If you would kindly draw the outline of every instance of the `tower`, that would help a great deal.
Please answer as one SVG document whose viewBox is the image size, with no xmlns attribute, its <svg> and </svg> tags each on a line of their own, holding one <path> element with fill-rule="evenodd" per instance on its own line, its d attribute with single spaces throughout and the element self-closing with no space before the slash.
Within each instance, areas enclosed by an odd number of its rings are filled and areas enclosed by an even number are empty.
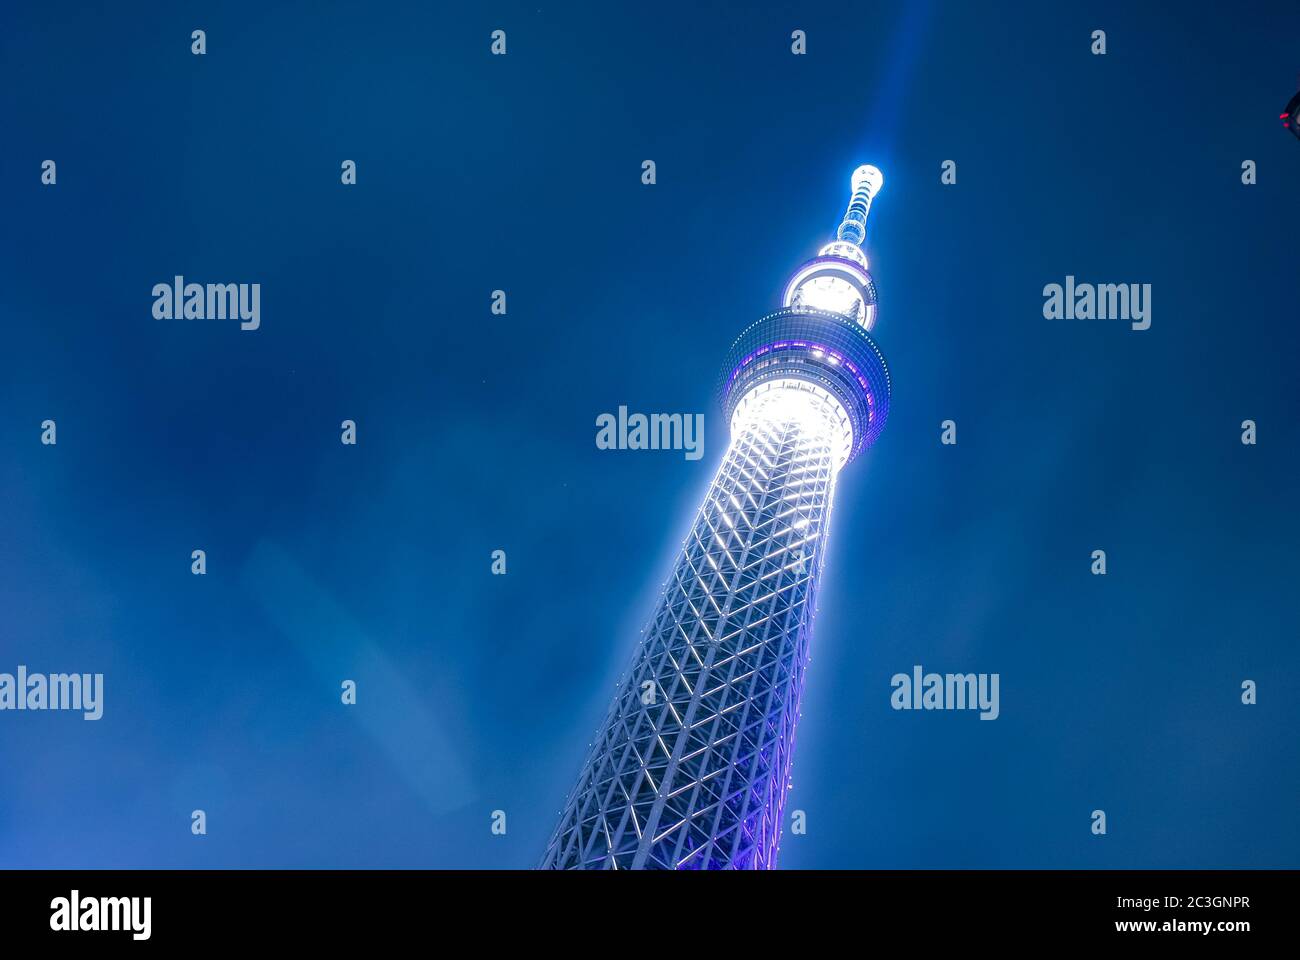
<svg viewBox="0 0 1300 960">
<path fill-rule="evenodd" d="M 795 272 L 785 287 L 783 307 L 745 328 L 730 347 L 719 383 L 722 408 L 731 425 L 731 441 L 674 566 L 629 670 L 623 678 L 543 857 L 543 869 L 750 869 L 775 867 L 799 707 L 838 471 L 878 438 L 887 417 L 890 386 L 885 360 L 870 334 L 876 318 L 876 291 L 861 245 L 871 204 L 884 181 L 878 168 L 863 165 L 853 172 L 851 198 L 834 240 Z"/>
</svg>

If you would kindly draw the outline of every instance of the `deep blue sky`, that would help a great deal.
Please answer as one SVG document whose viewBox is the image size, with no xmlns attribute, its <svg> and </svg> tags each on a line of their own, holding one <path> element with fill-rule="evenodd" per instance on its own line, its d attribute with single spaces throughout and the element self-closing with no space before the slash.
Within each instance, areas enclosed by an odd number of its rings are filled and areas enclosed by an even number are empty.
<svg viewBox="0 0 1300 960">
<path fill-rule="evenodd" d="M 0 603 L 0 668 L 105 673 L 105 717 L 94 724 L 66 714 L 0 713 L 0 866 L 533 866 L 725 442 L 712 388 L 729 339 L 776 303 L 785 277 L 832 234 L 853 166 L 872 161 L 887 175 L 866 242 L 883 303 L 877 333 L 894 375 L 892 419 L 877 447 L 842 474 L 789 806 L 808 811 L 808 835 L 784 840 L 784 867 L 1296 867 L 1300 861 L 1296 588 L 1300 537 L 1295 218 L 1300 211 L 1300 146 L 1276 120 L 1300 73 L 1300 9 L 1293 4 L 1191 5 L 1172 17 L 1147 4 L 680 5 L 302 4 L 13 4 L 0 31 Z M 1001 717 L 891 711 L 889 677 L 913 666 L 1001 674 Z M 706 456 L 596 450 L 594 418 L 622 404 L 636 411 L 706 412 Z M 152 318 L 150 287 L 179 273 L 195 281 L 262 283 L 262 327 Z M 1043 320 L 1041 290 L 1065 278 L 1153 284 L 1153 325 Z M 360 681 L 357 707 L 338 703 L 342 677 Z M 508 30 L 508 56 L 488 55 L 492 29 Z M 190 836 L 191 809 L 208 811 L 209 836 Z M 357 447 L 338 443 L 342 418 L 359 422 Z M 358 161 L 359 185 L 339 185 L 341 160 Z M 208 576 L 189 574 L 193 548 L 208 550 Z M 1258 446 L 1238 442 L 1243 418 L 1259 422 Z M 38 443 L 43 419 L 58 420 L 57 447 Z M 1109 553 L 1107 577 L 1088 574 L 1094 548 Z M 1241 680 L 1258 681 L 1259 705 L 1240 705 Z M 792 29 L 808 31 L 808 56 L 789 54 Z M 494 548 L 508 550 L 509 574 L 489 575 Z M 57 187 L 39 185 L 43 159 L 58 161 Z M 1090 835 L 1092 809 L 1107 810 L 1109 835 Z M 509 292 L 507 317 L 488 313 L 495 288 Z M 945 418 L 958 421 L 958 446 L 938 444 Z M 1094 28 L 1108 31 L 1108 55 L 1088 53 Z M 958 161 L 958 185 L 939 184 L 942 160 Z M 193 28 L 207 30 L 207 56 L 189 54 Z M 1240 184 L 1242 160 L 1258 162 L 1258 185 Z M 657 161 L 658 185 L 640 184 L 642 160 Z M 507 836 L 488 832 L 496 808 L 508 811 Z"/>
</svg>

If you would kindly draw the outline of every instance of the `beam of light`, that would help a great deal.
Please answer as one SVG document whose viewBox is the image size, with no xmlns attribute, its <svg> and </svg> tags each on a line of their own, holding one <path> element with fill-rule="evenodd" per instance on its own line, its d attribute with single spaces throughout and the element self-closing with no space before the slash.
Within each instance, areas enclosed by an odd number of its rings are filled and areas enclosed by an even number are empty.
<svg viewBox="0 0 1300 960">
<path fill-rule="evenodd" d="M 337 704 L 343 679 L 357 680 L 357 704 L 338 708 L 349 712 L 431 814 L 442 814 L 465 806 L 474 800 L 477 792 L 460 758 L 426 699 L 367 634 L 365 630 L 277 544 L 264 540 L 257 544 L 239 573 L 242 587 L 261 607 L 266 617 L 293 645 Z"/>
</svg>

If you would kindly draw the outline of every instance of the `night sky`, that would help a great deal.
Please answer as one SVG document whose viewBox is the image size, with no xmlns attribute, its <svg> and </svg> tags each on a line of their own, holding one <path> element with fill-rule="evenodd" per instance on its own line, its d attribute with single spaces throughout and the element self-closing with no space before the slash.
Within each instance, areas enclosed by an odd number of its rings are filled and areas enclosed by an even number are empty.
<svg viewBox="0 0 1300 960">
<path fill-rule="evenodd" d="M 0 867 L 533 867 L 727 441 L 713 392 L 726 347 L 740 330 L 777 305 L 788 274 L 832 237 L 858 163 L 885 171 L 864 244 L 881 294 L 876 336 L 893 374 L 891 420 L 877 445 L 842 472 L 787 809 L 805 810 L 809 832 L 782 841 L 783 867 L 1295 867 L 1300 860 L 1297 612 L 1300 458 L 1296 268 L 1300 146 L 1277 119 L 1300 75 L 1300 6 L 1190 3 L 1172 17 L 1147 4 L 544 5 L 304 3 L 11 4 L 0 30 L 0 671 L 104 673 L 104 715 L 0 711 Z M 892 711 L 890 677 L 919 663 L 927 670 L 1000 674 L 1000 713 Z M 596 449 L 595 417 L 618 410 L 706 414 L 705 456 Z M 194 282 L 260 282 L 261 329 L 243 332 L 235 320 L 155 320 L 150 290 L 179 274 Z M 1043 286 L 1078 281 L 1152 284 L 1152 324 L 1043 318 Z M 342 679 L 358 681 L 357 705 L 340 704 Z M 489 53 L 492 30 L 507 31 L 507 56 Z M 207 575 L 191 575 L 191 550 L 207 551 Z M 207 836 L 190 834 L 193 809 L 207 812 Z M 191 55 L 191 30 L 206 30 L 207 54 Z M 792 30 L 806 30 L 808 54 L 791 55 Z M 357 422 L 357 445 L 340 444 L 342 420 Z M 1093 550 L 1107 551 L 1107 575 L 1090 574 Z M 957 422 L 957 445 L 939 443 L 943 420 Z M 44 159 L 57 161 L 57 185 L 40 184 Z M 1242 420 L 1257 421 L 1258 443 L 1241 444 Z M 1091 834 L 1092 810 L 1106 810 L 1107 835 Z M 494 289 L 508 293 L 507 315 L 490 313 Z M 57 421 L 57 445 L 41 444 L 43 420 Z M 492 810 L 507 812 L 507 834 L 491 834 Z M 1093 30 L 1106 30 L 1107 55 L 1091 54 Z M 495 549 L 507 551 L 508 574 L 489 571 Z"/>
</svg>

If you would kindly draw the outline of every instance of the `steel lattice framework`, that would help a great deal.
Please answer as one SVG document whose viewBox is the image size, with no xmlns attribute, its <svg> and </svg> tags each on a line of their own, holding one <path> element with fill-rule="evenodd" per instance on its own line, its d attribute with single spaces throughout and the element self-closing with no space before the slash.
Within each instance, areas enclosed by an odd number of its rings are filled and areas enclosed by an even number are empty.
<svg viewBox="0 0 1300 960">
<path fill-rule="evenodd" d="M 542 867 L 562 869 L 763 869 L 776 864 L 805 670 L 837 473 L 881 432 L 888 408 L 889 380 L 882 355 L 867 332 L 875 317 L 875 287 L 859 244 L 872 198 L 883 180 L 876 168 L 862 167 L 854 175 L 854 193 L 837 239 L 801 269 L 787 287 L 785 308 L 747 327 L 732 347 L 722 379 L 722 405 L 732 424 L 731 441 L 667 582 L 629 672 L 624 676 L 544 855 Z"/>
<path fill-rule="evenodd" d="M 834 456 L 839 424 L 828 416 L 801 416 L 793 409 L 775 417 L 756 416 L 733 439 L 676 564 L 634 664 L 612 706 L 546 856 L 545 866 L 589 868 L 739 868 L 772 866 L 778 839 L 813 611 L 813 603 L 838 465 Z M 809 414 L 827 405 L 808 393 Z"/>
</svg>

